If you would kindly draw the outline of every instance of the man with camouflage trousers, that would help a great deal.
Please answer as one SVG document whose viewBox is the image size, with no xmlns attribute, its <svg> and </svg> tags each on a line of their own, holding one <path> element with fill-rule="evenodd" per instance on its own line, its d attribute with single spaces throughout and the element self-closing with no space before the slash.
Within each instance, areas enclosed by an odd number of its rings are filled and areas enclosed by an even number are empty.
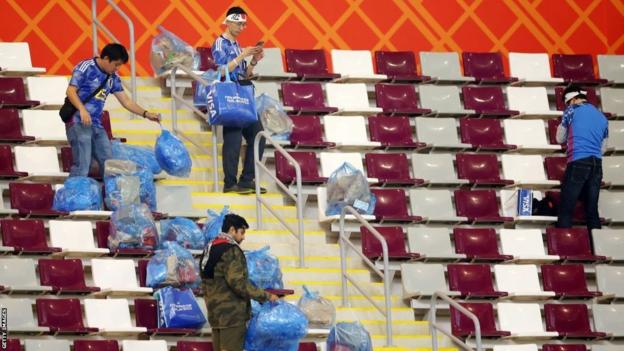
<svg viewBox="0 0 624 351">
<path fill-rule="evenodd" d="M 221 232 L 206 248 L 200 261 L 202 276 L 205 287 L 205 299 L 207 306 L 209 323 L 212 329 L 213 341 L 213 348 L 217 351 L 243 351 L 247 323 L 251 317 L 251 299 L 261 302 L 269 301 L 276 301 L 278 297 L 252 285 L 248 278 L 248 272 L 245 256 L 239 245 L 244 239 L 245 233 L 249 226 L 244 218 L 235 214 L 227 214 L 224 219 Z"/>
</svg>

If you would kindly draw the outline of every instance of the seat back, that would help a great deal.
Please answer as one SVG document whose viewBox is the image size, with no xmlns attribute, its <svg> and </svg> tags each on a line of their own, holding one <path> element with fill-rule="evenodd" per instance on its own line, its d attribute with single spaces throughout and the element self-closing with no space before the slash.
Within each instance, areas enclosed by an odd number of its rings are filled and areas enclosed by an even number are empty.
<svg viewBox="0 0 624 351">
<path fill-rule="evenodd" d="M 380 74 L 384 74 L 390 76 L 397 76 L 416 75 L 416 65 L 415 56 L 412 51 L 375 51 L 374 56 L 375 56 L 376 72 Z"/>
<path fill-rule="evenodd" d="M 318 178 L 319 176 L 318 163 L 316 153 L 312 152 L 294 151 L 289 153 L 289 155 L 294 158 L 300 167 L 302 180 Z M 276 175 L 279 180 L 287 184 L 296 181 L 296 176 L 295 167 L 289 163 L 289 161 L 280 153 L 276 151 L 274 154 L 275 162 Z"/>
<path fill-rule="evenodd" d="M 408 161 L 406 154 L 402 153 L 367 153 L 365 156 L 365 160 L 368 177 L 382 179 L 403 180 L 407 180 L 411 179 Z"/>
<path fill-rule="evenodd" d="M 299 75 L 308 74 L 329 74 L 325 54 L 325 53 L 322 49 L 314 50 L 307 50 L 285 49 L 286 67 L 288 72 L 293 72 Z"/>
<path fill-rule="evenodd" d="M 424 52 L 419 52 L 422 71 L 422 74 L 432 77 L 444 79 L 455 79 L 463 77 L 459 62 L 459 55 L 455 52 Z"/>
<path fill-rule="evenodd" d="M 335 143 L 339 145 L 365 145 L 369 142 L 367 132 L 365 116 L 323 116 L 323 124 L 325 136 L 327 141 Z"/>
<path fill-rule="evenodd" d="M 362 161 L 362 157 L 360 153 L 337 153 L 323 152 L 320 153 L 321 171 L 323 177 L 330 177 L 331 174 L 340 167 L 346 162 L 348 163 L 356 169 L 361 171 L 365 175 Z"/>
<path fill-rule="evenodd" d="M 281 83 L 282 88 L 283 102 L 285 106 L 289 106 L 297 108 L 325 107 L 324 97 L 322 87 L 320 83 Z"/>
<path fill-rule="evenodd" d="M 7 104 L 18 104 L 26 102 L 26 96 L 23 81 L 21 77 L 2 77 L 0 80 L 0 102 Z"/>
<path fill-rule="evenodd" d="M 412 214 L 428 218 L 455 217 L 456 215 L 452 202 L 450 190 L 444 189 L 411 189 L 409 195 Z"/>
<path fill-rule="evenodd" d="M 69 340 L 40 339 L 26 339 L 24 342 L 24 350 L 27 351 L 70 351 L 70 344 Z"/>
<path fill-rule="evenodd" d="M 607 157 L 603 157 L 602 160 L 603 176 L 603 180 L 608 183 L 624 184 L 624 156 L 611 156 Z"/>
<path fill-rule="evenodd" d="M 14 109 L 6 109 L 2 108 L 4 109 L 0 109 L 0 139 L 6 139 L 10 140 L 15 139 L 21 139 L 24 137 L 21 130 L 20 120 L 20 116 L 18 110 Z M 29 112 L 33 112 L 37 110 L 33 110 Z M 24 110 L 25 112 L 30 110 Z"/>
<path fill-rule="evenodd" d="M 540 267 L 541 269 L 543 286 L 545 291 L 552 291 L 558 294 L 575 293 L 579 293 L 588 292 L 587 284 L 584 271 L 582 264 L 565 264 L 561 265 L 549 264 L 545 264 Z"/>
<path fill-rule="evenodd" d="M 216 69 L 217 65 L 215 64 L 214 59 L 212 56 L 212 52 L 210 47 L 196 47 L 196 51 L 198 52 L 199 56 L 199 65 L 198 69 L 201 71 L 205 71 L 211 69 Z"/>
<path fill-rule="evenodd" d="M 546 137 L 544 121 L 540 120 L 516 120 L 506 119 L 503 121 L 506 144 L 509 144 L 527 146 L 533 146 L 537 147 L 541 146 L 548 145 Z"/>
<path fill-rule="evenodd" d="M 77 290 L 86 288 L 84 270 L 81 259 L 38 259 L 38 268 L 40 281 L 41 285 L 69 289 L 75 289 Z"/>
<path fill-rule="evenodd" d="M 449 264 L 447 268 L 450 291 L 459 291 L 463 294 L 468 294 L 473 293 L 477 294 L 482 293 L 490 293 L 494 291 L 493 286 L 491 270 L 489 264 Z"/>
<path fill-rule="evenodd" d="M 497 156 L 493 154 L 480 154 L 458 153 L 456 156 L 456 161 L 458 177 L 462 179 L 467 179 L 472 181 L 477 180 L 501 180 Z"/>
<path fill-rule="evenodd" d="M 13 156 L 11 148 L 9 145 L 0 145 L 0 173 L 10 174 L 15 173 L 13 162 Z"/>
<path fill-rule="evenodd" d="M 507 87 L 506 90 L 509 109 L 527 113 L 541 113 L 550 110 L 546 88 L 544 87 Z"/>
<path fill-rule="evenodd" d="M 519 256 L 541 256 L 545 255 L 545 250 L 541 231 L 538 229 L 500 229 L 499 236 L 503 255 L 504 254 Z"/>
<path fill-rule="evenodd" d="M 615 298 L 620 298 L 624 297 L 624 282 L 622 278 L 624 275 L 624 267 L 612 265 L 596 265 L 595 268 L 597 290 L 606 295 L 613 294 Z"/>
<path fill-rule="evenodd" d="M 564 100 L 564 95 L 565 87 L 555 87 L 555 98 L 556 106 L 557 110 L 564 111 L 566 107 Z M 593 105 L 597 108 L 600 108 L 599 100 L 595 89 L 587 87 L 582 88 L 586 93 L 587 101 Z"/>
<path fill-rule="evenodd" d="M 106 299 L 84 299 L 84 306 L 87 325 L 90 327 L 108 329 L 116 329 L 131 328 L 133 327 L 130 316 L 129 307 L 127 299 L 123 298 L 117 299 L 110 298 Z"/>
<path fill-rule="evenodd" d="M 422 227 L 418 228 L 414 227 L 408 227 L 407 232 L 409 251 L 423 254 L 427 256 L 444 257 L 450 257 L 454 255 L 454 251 L 452 247 L 448 229 L 446 228 L 440 228 Z"/>
<path fill-rule="evenodd" d="M 539 304 L 535 303 L 511 303 L 499 302 L 497 305 L 497 312 L 499 325 L 502 330 L 510 331 L 513 334 L 538 334 L 544 332 Z"/>
<path fill-rule="evenodd" d="M 492 146 L 504 144 L 503 137 L 503 130 L 499 121 L 494 119 L 488 119 L 464 118 L 460 120 L 460 128 L 461 142 L 479 146 Z"/>
<path fill-rule="evenodd" d="M 472 76 L 478 79 L 501 79 L 505 78 L 504 69 L 501 54 L 493 52 L 463 52 L 462 54 L 464 73 L 468 76 Z"/>
<path fill-rule="evenodd" d="M 460 100 L 459 87 L 451 85 L 446 86 L 430 85 L 419 85 L 419 94 L 422 106 L 433 111 L 450 112 L 457 112 L 461 113 L 463 110 Z"/>
<path fill-rule="evenodd" d="M 15 165 L 18 172 L 26 172 L 32 175 L 43 174 L 56 174 L 60 173 L 60 167 L 58 153 L 56 147 L 33 147 L 18 146 L 14 147 L 15 159 Z"/>
<path fill-rule="evenodd" d="M 523 344 L 521 345 L 494 345 L 493 347 L 493 351 L 538 351 L 538 346 L 535 344 Z"/>
<path fill-rule="evenodd" d="M 122 350 L 125 351 L 168 351 L 167 341 L 163 340 L 122 340 Z"/>
<path fill-rule="evenodd" d="M 410 144 L 414 143 L 412 126 L 410 124 L 408 117 L 387 117 L 378 116 L 374 117 L 369 117 L 368 121 L 370 140 L 380 142 L 385 145 L 394 145 L 396 146 Z"/>
<path fill-rule="evenodd" d="M 371 52 L 367 50 L 342 50 L 332 49 L 330 53 L 332 62 L 333 72 L 343 75 L 353 75 L 357 76 L 362 75 L 370 75 L 374 74 L 372 60 Z"/>
<path fill-rule="evenodd" d="M 80 300 L 75 298 L 61 299 L 45 299 L 41 298 L 36 300 L 37 317 L 39 326 L 63 329 L 77 329 L 84 328 Z"/>
<path fill-rule="evenodd" d="M 0 45 L 0 67 L 4 69 L 23 68 L 31 68 L 32 66 L 30 51 L 28 42 L 2 42 Z"/>
<path fill-rule="evenodd" d="M 569 256 L 592 255 L 591 244 L 587 228 L 582 227 L 568 228 L 564 228 L 546 227 L 546 237 L 548 253 L 552 255 Z"/>
<path fill-rule="evenodd" d="M 594 326 L 596 330 L 620 337 L 624 334 L 624 323 L 622 316 L 624 313 L 624 309 L 621 304 L 613 304 L 607 305 L 597 304 L 593 304 L 592 307 Z"/>
<path fill-rule="evenodd" d="M 406 254 L 405 243 L 405 235 L 401 227 L 395 226 L 391 227 L 374 227 L 384 238 L 388 247 L 388 256 L 400 256 Z M 366 227 L 362 226 L 360 229 L 362 245 L 362 253 L 367 257 L 373 259 L 383 257 L 382 244 Z"/>
<path fill-rule="evenodd" d="M 28 93 L 29 99 L 39 101 L 43 104 L 62 105 L 66 96 L 66 90 L 69 84 L 68 78 L 64 76 L 39 76 L 35 77 L 26 77 L 26 83 L 28 87 Z"/>
<path fill-rule="evenodd" d="M 624 196 L 621 195 L 621 192 L 611 191 L 603 191 L 600 195 L 598 205 L 599 212 L 601 216 L 609 219 L 615 222 L 620 222 L 624 221 Z"/>
<path fill-rule="evenodd" d="M 577 54 L 552 54 L 553 66 L 553 72 L 555 77 L 559 77 L 568 80 L 594 80 L 595 78 L 593 62 L 591 55 Z"/>
<path fill-rule="evenodd" d="M 549 119 L 547 122 L 547 131 L 549 143 L 553 145 L 559 145 L 559 144 L 556 139 L 556 132 L 557 128 L 560 123 L 559 119 Z"/>
<path fill-rule="evenodd" d="M 417 295 L 423 295 L 428 296 L 432 295 L 437 291 L 449 291 L 445 279 L 444 266 L 441 264 L 427 263 L 405 263 L 401 265 L 401 273 L 404 298 L 408 298 Z"/>
<path fill-rule="evenodd" d="M 380 83 L 375 85 L 375 93 L 377 106 L 386 109 L 418 109 L 418 97 L 414 85 L 408 84 L 386 84 Z"/>
<path fill-rule="evenodd" d="M 74 250 L 87 250 L 96 249 L 93 236 L 92 225 L 90 221 L 80 221 L 72 220 L 68 221 L 50 220 L 49 223 L 50 239 L 52 246 L 62 248 L 69 251 Z"/>
<path fill-rule="evenodd" d="M 624 115 L 624 93 L 623 89 L 619 88 L 620 89 L 603 87 L 600 90 L 600 97 L 601 101 L 602 111 L 607 112 L 621 116 Z"/>
<path fill-rule="evenodd" d="M 408 216 L 406 196 L 403 189 L 371 189 L 371 192 L 376 196 L 376 201 L 374 211 L 374 215 L 384 217 L 386 216 L 391 217 L 395 217 Z"/>
<path fill-rule="evenodd" d="M 73 347 L 74 351 L 119 351 L 119 345 L 117 340 L 75 340 L 73 343 Z"/>
<path fill-rule="evenodd" d="M 544 312 L 546 324 L 546 330 L 562 333 L 584 333 L 591 332 L 589 321 L 588 310 L 587 305 L 582 303 L 580 304 L 544 304 Z"/>
<path fill-rule="evenodd" d="M 592 229 L 592 237 L 594 250 L 597 255 L 601 255 L 613 258 L 619 260 L 624 260 L 624 230 L 620 229 Z"/>
<path fill-rule="evenodd" d="M 458 216 L 463 216 L 471 218 L 480 217 L 496 217 L 500 216 L 496 194 L 495 190 L 456 190 L 454 193 L 455 204 Z"/>
<path fill-rule="evenodd" d="M 487 334 L 496 331 L 494 316 L 493 307 L 490 303 L 461 303 L 461 306 L 473 313 L 478 318 L 480 325 L 482 334 Z M 475 330 L 475 327 L 471 319 L 452 306 L 450 307 L 451 319 L 451 327 L 452 333 L 456 336 L 464 336 L 474 334 Z"/>
<path fill-rule="evenodd" d="M 126 289 L 135 289 L 139 287 L 136 275 L 135 265 L 133 259 L 116 259 L 112 260 L 108 259 L 91 259 L 91 267 L 94 284 L 102 289 L 117 289 L 121 290 Z"/>
<path fill-rule="evenodd" d="M 22 110 L 22 119 L 24 134 L 34 137 L 39 140 L 62 141 L 67 140 L 65 125 L 61 119 L 59 118 L 58 111 L 52 110 Z"/>
<path fill-rule="evenodd" d="M 455 245 L 455 249 L 457 253 L 465 254 L 469 256 L 477 255 L 495 255 L 499 254 L 498 249 L 496 233 L 494 228 L 453 228 L 453 236 Z"/>
<path fill-rule="evenodd" d="M 10 183 L 9 186 L 11 207 L 14 209 L 31 210 L 50 210 L 53 204 L 54 192 L 50 184 L 34 183 Z"/>
<path fill-rule="evenodd" d="M 157 314 L 158 302 L 154 299 L 134 299 L 134 310 L 136 325 L 139 327 L 144 327 L 150 329 L 158 328 L 158 318 Z"/>
<path fill-rule="evenodd" d="M 434 118 L 416 117 L 416 130 L 417 138 L 419 141 L 434 145 L 455 145 L 460 144 L 457 131 L 457 123 L 455 118 Z"/>
<path fill-rule="evenodd" d="M 0 309 L 6 309 L 7 313 L 7 329 L 11 330 L 20 329 L 28 329 L 36 327 L 31 300 L 26 298 L 18 298 L 13 297 L 9 298 L 4 298 L 0 299 Z"/>
<path fill-rule="evenodd" d="M 35 287 L 39 285 L 36 276 L 34 260 L 27 258 L 0 258 L 0 286 L 11 287 L 21 287 L 25 288 L 30 287 Z"/>
<path fill-rule="evenodd" d="M 544 168 L 544 163 L 542 157 L 539 155 L 517 155 L 505 154 L 501 156 L 503 175 L 504 179 L 509 179 L 515 182 L 542 182 L 547 180 Z"/>
<path fill-rule="evenodd" d="M 21 351 L 21 347 L 20 340 L 18 339 L 8 339 L 7 338 L 5 347 L 6 345 L 5 351 Z"/>
<path fill-rule="evenodd" d="M 464 106 L 467 109 L 486 112 L 491 111 L 502 111 L 506 110 L 505 101 L 502 88 L 498 87 L 482 87 L 464 86 L 462 90 Z"/>
<path fill-rule="evenodd" d="M 255 98 L 259 97 L 261 94 L 265 94 L 270 97 L 278 101 L 281 101 L 279 91 L 279 87 L 278 83 L 274 82 L 268 82 L 261 81 L 257 82 L 254 82 Z"/>
<path fill-rule="evenodd" d="M 598 66 L 600 75 L 600 78 L 605 79 L 619 83 L 624 82 L 624 55 L 597 55 Z"/>
<path fill-rule="evenodd" d="M 510 52 L 508 56 L 511 76 L 516 77 L 521 80 L 532 81 L 539 81 L 548 80 L 552 78 L 548 54 L 544 53 L 522 53 Z"/>
<path fill-rule="evenodd" d="M 614 148 L 618 150 L 624 150 L 624 121 L 609 121 L 608 130 L 609 137 L 607 140 L 607 146 Z"/>
<path fill-rule="evenodd" d="M 544 157 L 544 163 L 546 170 L 547 176 L 549 180 L 554 180 L 563 181 L 566 167 L 567 167 L 567 157 L 554 157 Z"/>
<path fill-rule="evenodd" d="M 255 68 L 255 73 L 259 75 L 279 75 L 285 73 L 283 63 L 282 53 L 280 48 L 268 48 L 263 48 L 264 58 L 258 62 Z"/>
<path fill-rule="evenodd" d="M 323 140 L 323 128 L 321 124 L 319 116 L 291 116 L 291 120 L 293 121 L 293 129 L 290 138 L 290 142 L 309 143 L 321 143 Z"/>
<path fill-rule="evenodd" d="M 212 342 L 202 341 L 185 341 L 179 340 L 176 345 L 176 350 L 179 351 L 213 351 L 213 347 Z"/>
<path fill-rule="evenodd" d="M 34 250 L 39 249 L 41 250 L 48 249 L 46 234 L 43 222 L 40 220 L 35 220 L 29 219 L 25 220 L 13 219 L 4 219 L 0 221 L 0 229 L 2 233 L 3 246 L 17 247 Z"/>
<path fill-rule="evenodd" d="M 360 108 L 366 108 L 370 107 L 365 83 L 347 83 L 343 84 L 339 83 L 327 83 L 325 87 L 327 98 L 327 102 L 329 106 L 341 109 Z"/>
<path fill-rule="evenodd" d="M 497 289 L 500 291 L 505 291 L 511 294 L 516 293 L 534 293 L 542 291 L 538 277 L 537 265 L 528 264 L 516 264 L 510 265 L 502 264 L 494 265 L 494 271 Z"/>
</svg>

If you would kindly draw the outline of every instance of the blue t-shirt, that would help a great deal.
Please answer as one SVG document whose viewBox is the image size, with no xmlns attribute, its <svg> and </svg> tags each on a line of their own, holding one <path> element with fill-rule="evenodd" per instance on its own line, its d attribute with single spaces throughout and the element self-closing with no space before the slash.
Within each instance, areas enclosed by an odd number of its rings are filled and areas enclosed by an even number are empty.
<svg viewBox="0 0 624 351">
<path fill-rule="evenodd" d="M 93 93 L 107 78 L 108 74 L 101 69 L 97 64 L 95 58 L 81 61 L 73 70 L 71 79 L 69 84 L 78 88 L 78 95 L 82 102 Z M 117 74 L 112 74 L 107 84 L 84 105 L 91 116 L 92 126 L 102 127 L 101 116 L 103 111 L 106 98 L 111 93 L 123 91 L 120 78 Z M 75 113 L 72 119 L 72 123 L 76 123 L 80 121 L 80 112 Z"/>
<path fill-rule="evenodd" d="M 608 122 L 605 116 L 590 103 L 569 105 L 564 112 L 561 125 L 567 129 L 567 158 L 569 162 L 593 156 L 598 158 L 602 158 L 602 143 L 604 139 L 608 137 Z"/>
<path fill-rule="evenodd" d="M 216 40 L 211 49 L 213 58 L 216 65 L 221 66 L 226 64 L 234 59 L 241 54 L 242 51 L 237 41 L 232 41 L 220 35 Z M 247 65 L 246 61 L 242 59 L 238 66 L 230 72 L 230 80 L 237 81 L 240 79 L 246 79 Z"/>
</svg>

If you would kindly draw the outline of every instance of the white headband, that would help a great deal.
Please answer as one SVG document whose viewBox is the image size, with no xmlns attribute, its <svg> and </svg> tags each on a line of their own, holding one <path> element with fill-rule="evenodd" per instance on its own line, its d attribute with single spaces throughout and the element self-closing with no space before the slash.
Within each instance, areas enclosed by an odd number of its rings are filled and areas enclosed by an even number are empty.
<svg viewBox="0 0 624 351">
<path fill-rule="evenodd" d="M 247 15 L 245 14 L 234 13 L 229 15 L 228 15 L 223 22 L 223 24 L 226 24 L 227 21 L 234 22 L 241 22 L 245 23 L 247 20 Z"/>
<path fill-rule="evenodd" d="M 564 99 L 566 103 L 579 95 L 587 95 L 587 92 L 582 90 L 578 90 L 578 91 L 567 92 L 569 93 L 565 94 Z"/>
</svg>

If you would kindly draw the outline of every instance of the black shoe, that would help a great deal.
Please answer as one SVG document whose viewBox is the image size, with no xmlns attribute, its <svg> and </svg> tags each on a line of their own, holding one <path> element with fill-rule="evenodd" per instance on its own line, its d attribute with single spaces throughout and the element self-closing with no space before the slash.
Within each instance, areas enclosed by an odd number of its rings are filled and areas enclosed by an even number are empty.
<svg viewBox="0 0 624 351">
<path fill-rule="evenodd" d="M 255 193 L 256 191 L 256 187 L 255 182 L 250 182 L 252 183 L 239 183 L 238 186 L 239 188 L 246 189 L 250 189 L 252 193 Z M 267 193 L 267 189 L 260 187 L 260 193 L 263 194 Z"/>
<path fill-rule="evenodd" d="M 225 187 L 223 190 L 224 193 L 234 193 L 243 195 L 244 194 L 250 194 L 254 192 L 252 190 L 248 188 L 243 188 L 238 186 L 238 185 L 234 185 L 230 187 Z"/>
</svg>

